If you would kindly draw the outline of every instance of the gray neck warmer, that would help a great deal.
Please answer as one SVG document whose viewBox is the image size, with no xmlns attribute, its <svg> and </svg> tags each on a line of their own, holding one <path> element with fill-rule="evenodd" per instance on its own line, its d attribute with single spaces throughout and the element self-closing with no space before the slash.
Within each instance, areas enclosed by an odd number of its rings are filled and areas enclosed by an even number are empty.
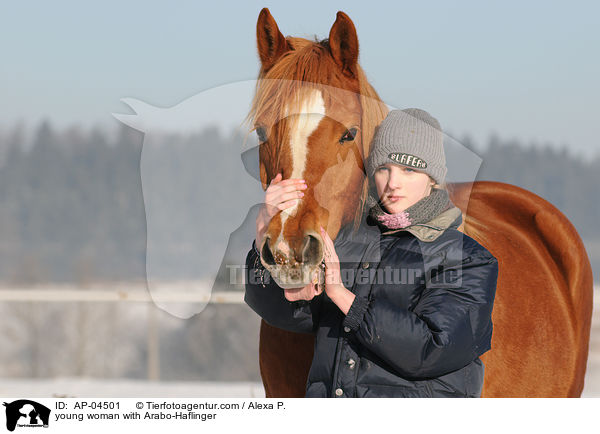
<svg viewBox="0 0 600 434">
<path fill-rule="evenodd" d="M 392 214 L 387 213 L 383 208 L 380 200 L 376 200 L 372 195 L 368 195 L 367 202 L 369 209 L 368 215 L 381 229 L 386 230 L 404 228 L 417 224 L 425 223 L 431 220 L 446 210 L 454 206 L 450 199 L 447 191 L 443 189 L 437 189 L 433 188 L 431 193 L 403 211 L 398 213 Z"/>
</svg>

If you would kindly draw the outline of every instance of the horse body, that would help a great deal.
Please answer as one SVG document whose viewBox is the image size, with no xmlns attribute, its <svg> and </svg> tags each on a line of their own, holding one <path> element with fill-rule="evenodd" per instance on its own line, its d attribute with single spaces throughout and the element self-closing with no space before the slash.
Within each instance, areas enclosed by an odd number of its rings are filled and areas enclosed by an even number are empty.
<svg viewBox="0 0 600 434">
<path fill-rule="evenodd" d="M 573 226 L 563 214 L 549 202 L 526 190 L 505 183 L 481 181 L 473 183 L 450 184 L 452 201 L 462 210 L 465 217 L 464 232 L 486 247 L 499 261 L 499 273 L 492 319 L 494 326 L 492 349 L 481 357 L 486 369 L 483 397 L 578 397 L 582 392 L 587 361 L 592 312 L 593 280 L 591 266 L 581 239 Z"/>
<path fill-rule="evenodd" d="M 283 36 L 266 7 L 261 12 L 257 25 L 257 39 L 262 68 L 250 117 L 262 138 L 259 155 L 263 189 L 279 171 L 284 178 L 303 177 L 309 185 L 305 199 L 289 211 L 278 214 L 271 222 L 260 250 L 262 262 L 281 287 L 298 287 L 318 268 L 323 252 L 318 226 L 324 226 L 334 240 L 342 225 L 355 224 L 363 211 L 367 192 L 363 161 L 368 154 L 375 128 L 385 116 L 387 109 L 367 81 L 358 63 L 358 40 L 351 19 L 339 11 L 328 40 L 319 42 Z M 499 273 L 493 317 L 494 331 L 491 350 L 481 357 L 486 369 L 483 397 L 527 396 L 562 397 L 580 396 L 586 367 L 591 319 L 593 282 L 590 264 L 582 242 L 572 225 L 560 211 L 535 194 L 511 185 L 494 182 L 448 184 L 452 200 L 464 213 L 463 231 L 483 245 L 499 260 Z M 260 334 L 260 369 L 267 397 L 304 397 L 306 381 L 313 354 L 313 336 L 286 332 L 262 322 Z"/>
</svg>

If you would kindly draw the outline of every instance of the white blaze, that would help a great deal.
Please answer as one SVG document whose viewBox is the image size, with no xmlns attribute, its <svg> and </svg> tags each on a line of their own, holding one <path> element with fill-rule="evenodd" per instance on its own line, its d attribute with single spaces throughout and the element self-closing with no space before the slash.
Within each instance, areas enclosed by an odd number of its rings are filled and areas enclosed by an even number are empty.
<svg viewBox="0 0 600 434">
<path fill-rule="evenodd" d="M 314 89 L 307 94 L 307 95 L 301 103 L 300 113 L 292 114 L 295 118 L 290 121 L 291 127 L 289 133 L 289 140 L 292 159 L 292 169 L 290 178 L 294 178 L 303 179 L 306 167 L 308 139 L 313 132 L 317 129 L 319 124 L 325 113 L 325 106 L 321 91 Z M 275 244 L 276 248 L 284 254 L 289 255 L 289 249 L 283 239 L 283 233 L 286 220 L 290 215 L 294 215 L 299 205 L 298 203 L 292 207 L 283 210 L 281 214 L 281 231 Z M 288 108 L 286 106 L 285 113 L 288 117 Z"/>
</svg>

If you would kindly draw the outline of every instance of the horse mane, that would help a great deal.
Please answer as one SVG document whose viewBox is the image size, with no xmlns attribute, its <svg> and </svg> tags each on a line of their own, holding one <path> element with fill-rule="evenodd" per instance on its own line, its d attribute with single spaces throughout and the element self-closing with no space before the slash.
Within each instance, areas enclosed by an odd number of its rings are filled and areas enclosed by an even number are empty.
<svg viewBox="0 0 600 434">
<path fill-rule="evenodd" d="M 375 130 L 388 113 L 388 109 L 367 79 L 365 73 L 358 63 L 356 67 L 357 83 L 343 76 L 330 52 L 328 39 L 310 41 L 306 39 L 288 36 L 286 39 L 291 49 L 284 53 L 267 72 L 261 68 L 250 110 L 244 121 L 250 127 L 248 134 L 256 129 L 255 122 L 259 119 L 272 122 L 288 117 L 285 111 L 287 105 L 292 113 L 300 111 L 300 106 L 306 93 L 323 85 L 340 88 L 352 92 L 358 93 L 361 107 L 361 151 L 364 163 L 369 154 Z M 365 175 L 357 209 L 353 221 L 353 231 L 357 230 L 363 218 L 368 192 L 368 179 Z"/>
<path fill-rule="evenodd" d="M 366 160 L 370 153 L 373 137 L 377 128 L 387 115 L 389 110 L 386 105 L 379 97 L 377 93 L 367 80 L 366 75 L 362 68 L 357 64 L 359 87 L 359 95 L 362 111 L 361 118 L 362 128 L 363 162 L 366 163 Z M 353 232 L 357 231 L 363 218 L 367 201 L 369 186 L 369 180 L 365 170 L 365 177 L 363 181 L 362 192 L 360 196 L 359 205 L 356 212 L 353 223 Z"/>
</svg>

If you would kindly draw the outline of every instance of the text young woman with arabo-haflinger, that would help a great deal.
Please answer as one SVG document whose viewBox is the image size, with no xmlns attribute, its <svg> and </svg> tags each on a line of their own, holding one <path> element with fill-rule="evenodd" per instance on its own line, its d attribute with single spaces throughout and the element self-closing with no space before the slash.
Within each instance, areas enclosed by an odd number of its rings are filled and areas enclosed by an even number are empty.
<svg viewBox="0 0 600 434">
<path fill-rule="evenodd" d="M 334 243 L 321 227 L 325 260 L 325 290 L 313 284 L 300 288 L 283 290 L 271 279 L 256 284 L 256 274 L 266 274 L 256 249 L 272 216 L 281 209 L 293 206 L 305 187 L 304 180 L 275 178 L 267 189 L 265 204 L 257 219 L 257 240 L 247 256 L 246 303 L 270 325 L 291 331 L 315 334 L 315 349 L 306 389 L 306 397 L 481 397 L 485 368 L 479 357 L 491 348 L 492 324 L 491 317 L 498 272 L 498 262 L 490 252 L 470 237 L 457 230 L 462 221 L 461 211 L 450 201 L 445 185 L 446 168 L 442 132 L 438 121 L 422 109 L 392 110 L 377 129 L 366 166 L 369 184 L 368 212 L 359 230 L 358 243 L 342 228 Z M 350 260 L 353 277 L 344 282 L 340 268 L 340 257 L 345 265 Z M 390 272 L 370 274 L 367 280 L 360 273 L 374 268 Z M 369 262 L 375 251 L 378 263 Z"/>
</svg>

